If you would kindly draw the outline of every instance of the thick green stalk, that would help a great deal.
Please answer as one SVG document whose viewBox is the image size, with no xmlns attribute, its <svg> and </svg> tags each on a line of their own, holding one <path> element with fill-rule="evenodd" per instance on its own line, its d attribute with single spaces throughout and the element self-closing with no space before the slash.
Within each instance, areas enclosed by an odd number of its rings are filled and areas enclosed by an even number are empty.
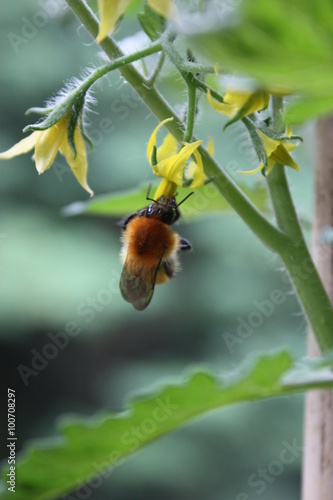
<svg viewBox="0 0 333 500">
<path fill-rule="evenodd" d="M 185 80 L 187 85 L 188 99 L 187 113 L 186 130 L 184 136 L 184 142 L 190 142 L 193 134 L 193 130 L 196 111 L 196 87 L 192 81 L 191 75 L 188 75 Z"/>
<path fill-rule="evenodd" d="M 214 183 L 219 191 L 244 221 L 261 240 L 271 249 L 275 250 L 287 241 L 286 236 L 278 229 L 269 223 L 238 187 L 225 171 L 223 171 L 217 163 L 209 154 L 206 149 L 201 146 L 199 150 L 203 158 L 204 167 L 207 176 L 214 176 Z M 169 117 L 174 117 L 174 119 L 166 124 L 166 127 L 181 144 L 184 136 L 184 127 L 181 120 L 159 92 L 153 87 L 149 85 L 147 80 L 131 65 L 127 65 L 119 70 L 129 84 L 134 88 L 143 100 L 160 121 Z M 67 3 L 92 36 L 96 38 L 98 31 L 98 21 L 94 14 L 83 0 L 67 0 Z M 121 57 L 122 54 L 116 43 L 110 38 L 106 38 L 100 45 L 104 51 L 111 59 Z M 193 136 L 192 140 L 197 140 Z"/>
<path fill-rule="evenodd" d="M 287 245 L 281 247 L 278 251 L 286 267 L 297 292 L 298 296 L 314 332 L 320 349 L 324 352 L 333 349 L 333 310 L 328 297 L 306 244 L 290 192 L 284 166 L 276 164 L 267 178 L 269 188 L 274 210 L 279 228 L 288 235 L 289 241 Z M 281 122 L 282 98 L 273 95 L 273 126 L 276 132 L 280 133 L 282 127 Z"/>
</svg>

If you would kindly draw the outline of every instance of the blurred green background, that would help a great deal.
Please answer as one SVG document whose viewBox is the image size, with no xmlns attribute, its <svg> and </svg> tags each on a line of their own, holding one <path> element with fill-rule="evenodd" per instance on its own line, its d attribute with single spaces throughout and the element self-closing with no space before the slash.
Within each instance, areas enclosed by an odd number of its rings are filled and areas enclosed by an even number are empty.
<svg viewBox="0 0 333 500">
<path fill-rule="evenodd" d="M 50 170 L 38 177 L 31 154 L 0 163 L 1 210 L 0 215 L 1 331 L 0 364 L 3 395 L 8 386 L 16 390 L 18 449 L 28 440 L 56 434 L 56 419 L 64 413 L 93 414 L 103 408 L 116 411 L 125 408 L 128 397 L 154 384 L 176 380 L 196 364 L 227 373 L 233 371 L 248 354 L 288 346 L 298 357 L 305 353 L 306 324 L 290 285 L 284 280 L 280 262 L 254 236 L 236 215 L 211 215 L 189 223 L 180 221 L 177 230 L 193 244 L 193 253 L 181 256 L 183 270 L 172 282 L 156 289 L 152 303 L 146 311 L 139 313 L 121 299 L 117 284 L 121 273 L 119 231 L 115 220 L 92 217 L 64 218 L 60 211 L 63 206 L 87 198 L 62 158 L 58 157 Z M 130 458 L 96 489 L 92 488 L 89 497 L 95 500 L 166 499 L 216 500 L 249 498 L 271 500 L 299 498 L 300 478 L 300 456 L 259 487 L 254 485 L 260 469 L 271 469 L 286 443 L 302 442 L 303 397 L 296 396 L 235 407 L 215 413 L 152 445 Z M 28 108 L 41 105 L 73 76 L 79 76 L 86 67 L 98 66 L 103 60 L 94 42 L 60 0 L 38 1 L 14 0 L 0 5 L 0 89 L 0 150 L 4 151 L 22 138 L 22 128 L 35 118 L 23 115 Z M 87 116 L 95 150 L 89 152 L 89 183 L 96 194 L 110 193 L 153 180 L 146 156 L 147 141 L 157 121 L 117 73 L 106 77 L 93 88 L 98 102 Z M 214 138 L 217 159 L 237 180 L 236 169 L 250 169 L 258 164 L 240 123 L 222 133 L 223 119 L 209 108 L 202 98 L 195 134 L 207 142 L 209 134 Z M 305 142 L 295 151 L 295 158 L 302 166 L 301 172 L 287 171 L 297 207 L 304 220 L 312 220 L 312 177 L 313 125 L 294 132 L 303 135 Z M 50 335 L 63 331 L 69 321 L 78 324 L 81 331 L 38 373 L 29 377 L 26 386 L 17 370 L 18 365 L 31 366 L 32 357 L 50 342 Z M 258 307 L 253 303 L 265 301 L 276 288 L 286 294 L 286 300 L 247 337 L 232 345 L 226 343 L 226 333 L 235 336 L 241 320 L 246 321 Z M 184 87 L 166 64 L 159 86 L 181 114 L 185 101 Z M 126 16 L 127 22 L 117 34 L 118 40 L 139 30 L 136 20 Z M 140 37 L 128 40 L 128 46 L 140 43 Z M 250 183 L 265 182 L 258 174 Z"/>
</svg>

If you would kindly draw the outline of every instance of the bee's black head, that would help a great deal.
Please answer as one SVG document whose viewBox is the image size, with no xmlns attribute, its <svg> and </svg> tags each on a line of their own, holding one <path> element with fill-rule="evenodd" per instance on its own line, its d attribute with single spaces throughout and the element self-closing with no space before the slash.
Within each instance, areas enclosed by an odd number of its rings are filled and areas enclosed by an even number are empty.
<svg viewBox="0 0 333 500">
<path fill-rule="evenodd" d="M 168 225 L 172 225 L 180 216 L 180 212 L 176 203 L 175 198 L 169 199 L 162 196 L 157 200 L 155 201 L 139 213 L 149 218 L 153 218 L 159 220 L 164 223 Z"/>
</svg>

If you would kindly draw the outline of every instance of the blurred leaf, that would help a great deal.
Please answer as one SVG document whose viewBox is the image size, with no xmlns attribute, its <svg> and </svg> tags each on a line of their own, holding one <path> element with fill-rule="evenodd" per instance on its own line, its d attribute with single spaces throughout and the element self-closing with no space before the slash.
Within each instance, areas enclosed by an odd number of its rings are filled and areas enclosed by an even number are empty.
<svg viewBox="0 0 333 500">
<path fill-rule="evenodd" d="M 329 95 L 319 95 L 308 97 L 310 98 L 304 97 L 300 98 L 296 101 L 288 106 L 286 109 L 285 117 L 287 122 L 296 124 L 301 123 L 309 119 L 318 117 L 330 114 L 333 112 L 333 98 L 331 94 Z"/>
<path fill-rule="evenodd" d="M 151 442 L 181 427 L 195 418 L 208 412 L 237 402 L 250 401 L 275 396 L 289 394 L 311 388 L 333 388 L 333 375 L 324 364 L 303 361 L 303 375 L 292 373 L 297 365 L 286 351 L 275 354 L 262 355 L 252 365 L 241 368 L 238 373 L 222 379 L 216 375 L 199 370 L 180 383 L 156 389 L 144 398 L 133 400 L 129 411 L 120 414 L 102 413 L 91 419 L 82 419 L 68 417 L 61 423 L 62 439 L 52 440 L 30 444 L 18 460 L 16 466 L 16 500 L 40 500 L 53 499 L 66 492 L 82 487 L 83 482 L 100 481 L 109 476 L 113 467 L 122 463 L 124 458 Z M 11 493 L 7 490 L 1 498 L 11 498 Z M 6 467 L 2 474 L 5 482 L 8 471 Z"/>
<path fill-rule="evenodd" d="M 245 0 L 241 5 L 239 11 L 232 16 L 227 24 L 224 17 L 220 26 L 212 26 L 212 23 L 203 23 L 204 29 L 192 28 L 187 31 L 191 42 L 195 41 L 199 49 L 214 62 L 219 62 L 222 67 L 229 67 L 256 78 L 266 87 L 287 92 L 289 91 L 302 94 L 302 99 L 294 106 L 288 117 L 292 121 L 301 121 L 307 118 L 329 113 L 333 108 L 333 4 L 328 0 L 321 0 L 314 2 L 279 0 L 272 0 L 268 2 L 264 0 Z M 311 105 L 312 98 L 315 104 Z"/>
<path fill-rule="evenodd" d="M 114 193 L 110 195 L 96 196 L 92 199 L 85 202 L 76 202 L 65 207 L 62 211 L 64 215 L 71 216 L 82 214 L 115 217 L 121 217 L 137 211 L 149 203 L 146 201 L 147 189 L 147 185 L 133 189 Z M 181 207 L 182 218 L 185 220 L 194 219 L 207 213 L 218 212 L 232 212 L 232 209 L 212 184 L 208 184 L 194 191 L 194 195 L 189 198 Z M 261 211 L 266 210 L 268 194 L 265 184 L 259 184 L 252 188 L 241 186 L 244 192 Z M 181 201 L 189 193 L 189 189 L 178 188 L 177 200 Z"/>
</svg>

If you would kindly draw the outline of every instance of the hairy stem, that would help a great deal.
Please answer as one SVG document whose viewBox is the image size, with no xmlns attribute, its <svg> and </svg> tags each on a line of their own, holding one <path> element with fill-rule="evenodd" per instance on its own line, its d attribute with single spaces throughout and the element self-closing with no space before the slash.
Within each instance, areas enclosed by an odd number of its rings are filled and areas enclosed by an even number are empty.
<svg viewBox="0 0 333 500">
<path fill-rule="evenodd" d="M 279 228 L 288 235 L 289 241 L 287 245 L 279 249 L 279 253 L 288 271 L 302 305 L 307 316 L 322 352 L 333 349 L 333 311 L 328 297 L 306 244 L 293 202 L 289 188 L 284 166 L 276 164 L 268 176 L 267 180 L 275 214 Z M 277 96 L 273 96 L 273 126 L 276 133 L 281 133 L 283 126 L 281 122 L 282 98 Z"/>
<path fill-rule="evenodd" d="M 82 82 L 82 84 L 75 90 L 86 92 L 95 82 L 106 74 L 112 71 L 123 67 L 131 63 L 153 54 L 157 52 L 160 52 L 162 48 L 161 44 L 157 41 L 145 48 L 132 54 L 121 56 L 111 63 L 102 66 L 98 68 Z"/>
<path fill-rule="evenodd" d="M 190 142 L 193 134 L 193 130 L 196 111 L 196 87 L 192 81 L 191 75 L 186 77 L 187 90 L 188 94 L 187 118 L 186 125 L 186 130 L 184 136 L 184 142 Z"/>
<path fill-rule="evenodd" d="M 152 73 L 147 80 L 147 84 L 150 86 L 153 86 L 163 66 L 165 59 L 165 54 L 162 52 L 159 59 L 158 63 Z"/>
</svg>

